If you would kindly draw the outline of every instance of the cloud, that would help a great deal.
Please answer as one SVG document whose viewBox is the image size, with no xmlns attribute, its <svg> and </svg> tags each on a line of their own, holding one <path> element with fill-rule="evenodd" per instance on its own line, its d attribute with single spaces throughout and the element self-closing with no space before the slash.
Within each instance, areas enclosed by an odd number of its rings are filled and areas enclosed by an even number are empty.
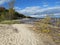
<svg viewBox="0 0 60 45">
<path fill-rule="evenodd" d="M 43 6 L 43 7 L 47 7 L 49 5 L 46 4 L 44 5 Z"/>
<path fill-rule="evenodd" d="M 42 18 L 46 16 L 46 14 L 44 15 L 29 15 L 32 17 L 38 17 Z"/>
<path fill-rule="evenodd" d="M 56 4 L 59 4 L 60 2 L 56 2 Z"/>
<path fill-rule="evenodd" d="M 48 7 L 50 5 L 46 2 L 43 2 L 43 7 Z"/>
<path fill-rule="evenodd" d="M 9 2 L 9 0 L 0 0 L 0 5 L 6 3 L 4 2 Z"/>
<path fill-rule="evenodd" d="M 41 8 L 40 6 L 35 6 L 33 7 L 27 7 L 23 9 L 17 10 L 17 12 L 27 15 L 29 15 L 33 17 L 42 17 L 47 15 L 45 14 L 56 14 L 54 15 L 60 14 L 60 6 L 56 7 L 58 6 L 54 7 Z M 19 9 L 19 8 L 18 7 L 18 9 Z"/>
<path fill-rule="evenodd" d="M 21 10 L 21 8 L 16 6 L 16 7 L 13 8 L 17 11 Z"/>
<path fill-rule="evenodd" d="M 36 6 L 32 7 L 27 7 L 21 10 L 17 10 L 18 12 L 26 14 L 35 14 L 37 12 L 39 12 L 37 11 L 41 9 L 41 7 L 39 6 L 34 7 Z"/>
</svg>

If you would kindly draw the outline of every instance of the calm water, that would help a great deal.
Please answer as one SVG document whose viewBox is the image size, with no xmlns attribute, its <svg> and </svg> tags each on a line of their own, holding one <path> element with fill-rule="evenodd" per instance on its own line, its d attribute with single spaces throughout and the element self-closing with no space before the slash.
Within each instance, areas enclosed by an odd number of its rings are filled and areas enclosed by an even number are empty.
<svg viewBox="0 0 60 45">
<path fill-rule="evenodd" d="M 29 24 L 35 24 L 33 23 L 39 20 L 41 20 L 41 17 L 40 19 L 38 18 L 26 18 L 22 19 L 19 19 L 20 23 Z M 55 18 L 51 20 L 51 23 L 54 23 L 58 21 L 56 20 L 55 20 Z M 60 20 L 60 19 L 59 18 L 59 20 Z"/>
<path fill-rule="evenodd" d="M 30 18 L 23 18 L 25 19 L 21 19 L 20 22 L 23 23 L 28 24 L 32 24 L 40 19 Z"/>
</svg>

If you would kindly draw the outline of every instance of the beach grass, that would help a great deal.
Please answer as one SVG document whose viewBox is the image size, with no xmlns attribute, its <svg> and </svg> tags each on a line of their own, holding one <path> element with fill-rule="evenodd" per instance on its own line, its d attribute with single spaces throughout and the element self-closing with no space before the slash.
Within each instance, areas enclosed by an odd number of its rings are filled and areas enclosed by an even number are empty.
<svg viewBox="0 0 60 45">
<path fill-rule="evenodd" d="M 4 20 L 6 21 L 1 21 L 0 24 L 20 24 L 20 22 L 19 21 L 11 20 Z"/>
</svg>

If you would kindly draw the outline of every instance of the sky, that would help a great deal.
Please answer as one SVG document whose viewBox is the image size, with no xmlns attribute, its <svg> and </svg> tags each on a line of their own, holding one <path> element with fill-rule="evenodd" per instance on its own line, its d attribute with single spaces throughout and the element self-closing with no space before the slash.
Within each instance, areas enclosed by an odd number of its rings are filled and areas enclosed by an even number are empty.
<svg viewBox="0 0 60 45">
<path fill-rule="evenodd" d="M 54 11 L 53 14 L 54 12 L 55 16 L 59 15 L 60 13 L 60 0 L 16 0 L 15 2 L 14 9 L 18 12 L 29 16 L 36 17 L 42 17 L 47 15 L 45 14 L 51 13 L 52 15 L 52 11 Z M 12 0 L 0 0 L 0 6 L 4 6 L 4 7 L 8 8 L 8 2 Z M 58 11 L 59 11 L 59 12 L 58 13 Z M 44 13 L 43 14 L 43 12 L 44 12 Z M 57 14 L 55 14 L 55 13 L 56 13 Z"/>
</svg>

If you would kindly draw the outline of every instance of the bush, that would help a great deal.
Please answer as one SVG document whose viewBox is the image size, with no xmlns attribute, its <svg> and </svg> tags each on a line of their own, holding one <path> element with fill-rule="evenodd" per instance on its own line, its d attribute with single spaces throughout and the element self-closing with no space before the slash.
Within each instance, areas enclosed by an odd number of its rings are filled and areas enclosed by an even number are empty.
<svg viewBox="0 0 60 45">
<path fill-rule="evenodd" d="M 42 19 L 37 22 L 35 22 L 34 27 L 33 26 L 34 30 L 38 30 L 43 33 L 49 33 L 50 31 L 49 27 L 51 18 L 47 16 L 45 17 L 47 18 Z"/>
</svg>

